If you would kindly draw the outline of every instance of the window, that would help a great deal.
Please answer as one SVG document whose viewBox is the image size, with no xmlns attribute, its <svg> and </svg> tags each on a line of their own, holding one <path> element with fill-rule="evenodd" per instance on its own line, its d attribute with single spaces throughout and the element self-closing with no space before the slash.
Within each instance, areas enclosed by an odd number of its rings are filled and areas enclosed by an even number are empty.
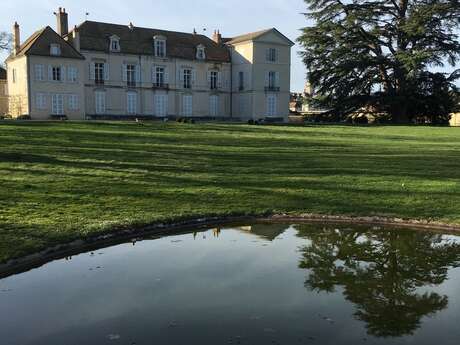
<svg viewBox="0 0 460 345">
<path fill-rule="evenodd" d="M 95 94 L 95 100 L 96 114 L 105 114 L 106 110 L 106 95 L 104 91 L 96 91 Z"/>
<path fill-rule="evenodd" d="M 37 93 L 36 96 L 36 108 L 41 110 L 46 109 L 46 94 L 42 93 Z"/>
<path fill-rule="evenodd" d="M 245 82 L 244 77 L 244 72 L 242 71 L 239 72 L 239 77 L 238 81 L 239 89 L 240 91 L 244 90 L 244 86 Z"/>
<path fill-rule="evenodd" d="M 154 43 L 154 55 L 157 57 L 165 57 L 166 55 L 166 40 L 164 39 L 159 38 L 155 38 Z"/>
<path fill-rule="evenodd" d="M 119 37 L 115 36 L 110 37 L 110 51 L 113 52 L 120 52 L 120 46 Z"/>
<path fill-rule="evenodd" d="M 271 71 L 266 73 L 266 91 L 272 91 L 276 92 L 280 90 L 279 85 L 279 72 L 278 72 Z"/>
<path fill-rule="evenodd" d="M 107 63 L 103 62 L 92 62 L 90 65 L 90 79 L 95 81 L 95 84 L 103 85 L 105 82 L 109 80 L 109 66 Z M 78 69 L 77 71 L 77 79 L 78 77 Z"/>
<path fill-rule="evenodd" d="M 211 95 L 210 98 L 210 116 L 213 117 L 217 117 L 218 115 L 219 101 L 219 97 L 216 95 Z"/>
<path fill-rule="evenodd" d="M 129 65 L 126 65 L 126 79 L 128 86 L 136 86 L 136 65 L 131 64 L 127 64 Z"/>
<path fill-rule="evenodd" d="M 270 71 L 269 74 L 269 83 L 268 85 L 270 89 L 272 89 L 276 87 L 276 72 Z"/>
<path fill-rule="evenodd" d="M 204 60 L 206 58 L 205 51 L 205 47 L 201 45 L 197 47 L 197 51 L 196 58 L 199 60 Z"/>
<path fill-rule="evenodd" d="M 60 56 L 61 54 L 61 49 L 59 44 L 51 44 L 50 47 L 50 54 L 54 56 Z"/>
<path fill-rule="evenodd" d="M 267 98 L 267 116 L 275 116 L 277 112 L 277 99 L 275 95 L 268 95 Z"/>
<path fill-rule="evenodd" d="M 182 112 L 183 116 L 192 116 L 193 112 L 193 96 L 191 95 L 183 95 L 182 104 Z"/>
<path fill-rule="evenodd" d="M 164 117 L 167 116 L 168 100 L 168 96 L 165 94 L 155 94 L 154 98 L 155 106 L 155 115 L 160 117 Z"/>
<path fill-rule="evenodd" d="M 192 85 L 192 70 L 190 69 L 183 69 L 183 74 L 182 72 L 183 80 L 183 88 L 186 89 L 191 89 Z"/>
<path fill-rule="evenodd" d="M 118 51 L 120 50 L 119 41 L 117 40 L 113 40 L 111 44 L 111 50 L 114 51 Z"/>
<path fill-rule="evenodd" d="M 278 57 L 278 53 L 277 49 L 273 48 L 268 48 L 266 54 L 267 54 L 266 58 L 267 62 L 277 62 Z"/>
<path fill-rule="evenodd" d="M 134 92 L 128 92 L 127 95 L 127 112 L 128 114 L 133 115 L 137 114 L 137 94 Z"/>
<path fill-rule="evenodd" d="M 78 76 L 78 69 L 74 66 L 69 66 L 68 69 L 68 81 L 73 83 L 77 82 Z"/>
<path fill-rule="evenodd" d="M 52 97 L 52 114 L 55 115 L 63 115 L 64 113 L 64 106 L 63 95 L 61 94 L 53 94 Z"/>
<path fill-rule="evenodd" d="M 72 94 L 68 96 L 68 104 L 69 110 L 74 111 L 80 110 L 79 109 L 79 100 L 78 95 L 74 94 Z"/>
<path fill-rule="evenodd" d="M 103 63 L 97 62 L 99 63 L 94 63 L 94 79 L 96 84 L 104 84 L 105 78 L 105 63 Z"/>
<path fill-rule="evenodd" d="M 44 81 L 45 77 L 44 72 L 44 65 L 40 64 L 38 64 L 34 66 L 35 80 L 38 81 Z"/>
<path fill-rule="evenodd" d="M 51 80 L 57 82 L 63 81 L 62 80 L 62 70 L 60 66 L 52 66 L 51 69 Z"/>
<path fill-rule="evenodd" d="M 158 87 L 164 87 L 166 83 L 166 71 L 165 67 L 159 66 L 155 66 L 154 69 L 153 83 Z"/>
<path fill-rule="evenodd" d="M 219 73 L 216 71 L 211 71 L 210 74 L 210 89 L 212 89 L 213 90 L 218 88 L 218 77 Z"/>
</svg>

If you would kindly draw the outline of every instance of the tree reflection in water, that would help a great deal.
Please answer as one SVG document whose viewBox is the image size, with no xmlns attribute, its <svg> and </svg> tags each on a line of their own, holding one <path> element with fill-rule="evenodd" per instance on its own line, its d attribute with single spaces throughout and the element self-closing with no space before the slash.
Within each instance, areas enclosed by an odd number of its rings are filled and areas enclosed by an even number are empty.
<svg viewBox="0 0 460 345">
<path fill-rule="evenodd" d="M 326 228 L 319 232 L 316 226 L 298 226 L 299 236 L 309 240 L 310 244 L 300 248 L 302 255 L 299 267 L 311 270 L 304 286 L 314 291 L 333 292 L 337 286 L 342 288 L 345 298 L 356 305 L 355 317 L 365 322 L 369 334 L 379 337 L 395 337 L 413 334 L 420 326 L 422 317 L 429 316 L 446 308 L 448 304 L 448 297 L 428 290 L 432 287 L 443 283 L 448 277 L 449 268 L 460 266 L 460 243 L 440 234 L 421 231 L 399 230 L 372 231 L 368 229 L 349 230 Z"/>
</svg>

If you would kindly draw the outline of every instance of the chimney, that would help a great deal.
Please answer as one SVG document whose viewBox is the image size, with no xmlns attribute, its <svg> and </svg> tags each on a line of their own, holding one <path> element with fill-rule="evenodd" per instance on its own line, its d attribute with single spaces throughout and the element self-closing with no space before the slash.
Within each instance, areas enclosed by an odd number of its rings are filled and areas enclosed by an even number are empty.
<svg viewBox="0 0 460 345">
<path fill-rule="evenodd" d="M 13 32 L 14 48 L 13 46 L 14 51 L 14 55 L 18 55 L 16 54 L 19 53 L 20 47 L 20 28 L 18 23 L 16 21 L 13 28 Z"/>
<path fill-rule="evenodd" d="M 219 30 L 215 30 L 212 37 L 212 40 L 219 45 L 223 44 L 222 43 L 222 35 L 221 35 Z"/>
<path fill-rule="evenodd" d="M 79 29 L 75 25 L 73 32 L 72 39 L 74 48 L 79 52 L 80 52 L 80 36 Z"/>
<path fill-rule="evenodd" d="M 68 34 L 68 15 L 66 12 L 65 8 L 63 8 L 59 7 L 57 14 L 55 11 L 54 15 L 55 13 L 57 20 L 57 33 L 62 37 L 63 37 Z"/>
</svg>

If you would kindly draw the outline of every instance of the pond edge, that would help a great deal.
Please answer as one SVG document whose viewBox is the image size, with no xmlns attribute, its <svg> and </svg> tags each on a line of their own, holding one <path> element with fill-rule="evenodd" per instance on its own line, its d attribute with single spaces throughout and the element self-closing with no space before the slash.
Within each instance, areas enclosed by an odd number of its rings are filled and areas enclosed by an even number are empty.
<svg viewBox="0 0 460 345">
<path fill-rule="evenodd" d="M 348 216 L 312 214 L 307 213 L 303 214 L 279 214 L 260 216 L 253 215 L 235 216 L 198 217 L 179 221 L 173 221 L 168 223 L 160 222 L 141 227 L 137 227 L 110 232 L 71 242 L 50 247 L 39 252 L 10 260 L 0 265 L 0 279 L 39 267 L 51 261 L 61 259 L 89 251 L 124 243 L 130 240 L 134 242 L 148 236 L 158 237 L 180 235 L 188 232 L 193 229 L 202 230 L 222 225 L 230 225 L 245 222 L 262 222 L 307 223 L 352 224 L 376 226 L 385 226 L 435 231 L 441 231 L 460 234 L 460 225 L 454 225 L 446 223 L 424 220 L 410 220 L 406 219 L 376 216 Z"/>
</svg>

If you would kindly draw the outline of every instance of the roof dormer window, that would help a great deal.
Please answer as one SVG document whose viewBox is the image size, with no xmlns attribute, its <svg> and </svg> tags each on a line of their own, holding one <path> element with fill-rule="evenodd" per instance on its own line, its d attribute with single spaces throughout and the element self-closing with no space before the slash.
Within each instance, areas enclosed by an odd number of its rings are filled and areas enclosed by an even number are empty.
<svg viewBox="0 0 460 345">
<path fill-rule="evenodd" d="M 199 60 L 204 60 L 206 59 L 205 48 L 203 45 L 199 45 L 197 48 L 196 58 Z"/>
<path fill-rule="evenodd" d="M 113 52 L 120 52 L 120 40 L 118 36 L 115 35 L 110 37 L 110 51 Z"/>
<path fill-rule="evenodd" d="M 61 54 L 61 48 L 59 44 L 51 44 L 50 47 L 50 55 L 55 56 L 60 56 Z"/>
<path fill-rule="evenodd" d="M 162 36 L 155 36 L 154 39 L 154 56 L 159 57 L 166 57 L 166 38 Z"/>
</svg>

